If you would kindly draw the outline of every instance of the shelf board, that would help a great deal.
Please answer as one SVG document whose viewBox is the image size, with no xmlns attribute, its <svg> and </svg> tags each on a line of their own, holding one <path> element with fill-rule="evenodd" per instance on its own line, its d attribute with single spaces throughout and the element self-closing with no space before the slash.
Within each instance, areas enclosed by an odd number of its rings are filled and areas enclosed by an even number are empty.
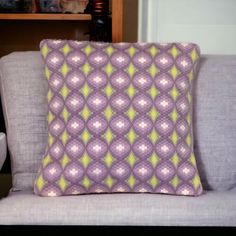
<svg viewBox="0 0 236 236">
<path fill-rule="evenodd" d="M 60 14 L 54 13 L 56 14 L 38 13 L 0 13 L 0 20 L 91 20 L 91 15 L 89 14 Z"/>
</svg>

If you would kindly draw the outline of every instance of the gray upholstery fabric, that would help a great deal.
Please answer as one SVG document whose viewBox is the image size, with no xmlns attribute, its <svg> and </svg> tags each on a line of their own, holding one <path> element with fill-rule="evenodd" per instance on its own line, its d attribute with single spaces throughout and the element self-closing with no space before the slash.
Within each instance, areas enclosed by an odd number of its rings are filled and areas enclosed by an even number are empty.
<svg viewBox="0 0 236 236">
<path fill-rule="evenodd" d="M 4 113 L 7 132 L 8 145 L 12 161 L 13 189 L 27 189 L 32 188 L 32 184 L 41 158 L 43 154 L 47 140 L 46 125 L 47 102 L 46 98 L 47 86 L 47 82 L 43 74 L 43 66 L 39 52 L 18 52 L 2 58 L 0 61 L 1 95 Z"/>
<path fill-rule="evenodd" d="M 6 135 L 4 133 L 0 133 L 0 171 L 1 169 L 3 164 L 6 158 L 6 148 L 7 150 L 6 146 L 7 148 L 6 143 Z"/>
<path fill-rule="evenodd" d="M 194 121 L 195 143 L 195 152 L 202 181 L 205 189 L 227 190 L 236 187 L 236 104 L 236 56 L 208 56 L 202 58 L 199 74 L 195 84 L 194 105 Z"/>
<path fill-rule="evenodd" d="M 236 187 L 236 146 L 235 142 L 236 138 L 236 56 L 206 56 L 202 58 L 198 79 L 196 79 L 194 99 L 194 119 L 195 149 L 196 157 L 200 172 L 200 176 L 202 180 L 205 189 L 226 190 Z M 7 129 L 9 150 L 12 158 L 13 184 L 14 189 L 27 189 L 32 188 L 32 184 L 47 141 L 46 118 L 47 108 L 46 101 L 47 83 L 43 75 L 43 67 L 41 57 L 39 52 L 23 52 L 11 54 L 1 59 L 0 64 L 1 88 L 3 106 Z"/>
<path fill-rule="evenodd" d="M 85 195 L 65 197 L 51 198 L 40 197 L 35 195 L 30 192 L 18 192 L 12 194 L 7 198 L 0 201 L 0 224 L 17 224 L 61 225 L 133 225 L 191 226 L 236 226 L 236 191 L 215 192 L 211 191 L 199 197 L 194 197 L 172 196 L 157 194 L 111 194 Z"/>
</svg>

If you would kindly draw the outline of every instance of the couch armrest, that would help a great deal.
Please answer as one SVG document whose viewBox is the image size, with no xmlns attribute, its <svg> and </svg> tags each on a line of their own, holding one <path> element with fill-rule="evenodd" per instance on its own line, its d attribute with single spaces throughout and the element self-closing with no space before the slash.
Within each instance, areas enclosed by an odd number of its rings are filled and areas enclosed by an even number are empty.
<svg viewBox="0 0 236 236">
<path fill-rule="evenodd" d="M 0 133 L 0 171 L 1 169 L 3 164 L 6 158 L 7 147 L 6 142 L 6 135 L 4 133 Z"/>
</svg>

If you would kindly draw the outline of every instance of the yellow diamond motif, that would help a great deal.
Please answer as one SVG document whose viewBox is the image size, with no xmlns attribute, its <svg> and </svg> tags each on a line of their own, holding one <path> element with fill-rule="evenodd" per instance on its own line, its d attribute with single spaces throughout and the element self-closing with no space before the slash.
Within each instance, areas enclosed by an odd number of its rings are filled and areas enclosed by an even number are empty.
<svg viewBox="0 0 236 236">
<path fill-rule="evenodd" d="M 130 47 L 128 50 L 128 53 L 130 57 L 133 57 L 136 52 L 136 49 L 134 47 Z"/>
<path fill-rule="evenodd" d="M 87 169 L 87 167 L 91 161 L 91 159 L 88 154 L 89 153 L 85 152 L 84 153 L 81 158 L 80 161 L 85 169 L 86 167 Z"/>
<path fill-rule="evenodd" d="M 136 134 L 134 130 L 133 129 L 132 127 L 127 134 L 127 137 L 130 143 L 133 144 L 136 138 Z"/>
<path fill-rule="evenodd" d="M 187 145 L 189 146 L 187 147 L 190 147 L 192 142 L 191 136 L 192 135 L 188 134 L 185 140 Z"/>
<path fill-rule="evenodd" d="M 152 107 L 152 108 L 149 113 L 150 117 L 151 118 L 153 122 L 155 122 L 158 116 L 158 110 L 157 112 L 156 108 Z"/>
<path fill-rule="evenodd" d="M 193 62 L 195 62 L 199 57 L 197 52 L 195 48 L 194 51 L 193 49 L 190 53 L 190 56 Z"/>
<path fill-rule="evenodd" d="M 176 101 L 177 97 L 178 99 L 179 93 L 177 89 L 175 85 L 170 92 L 171 97 Z"/>
<path fill-rule="evenodd" d="M 136 112 L 134 108 L 132 107 L 134 106 L 130 106 L 130 107 L 126 113 L 130 120 L 131 121 L 133 121 L 134 117 L 135 119 L 136 113 Z"/>
<path fill-rule="evenodd" d="M 89 95 L 91 91 L 90 87 L 89 87 L 88 83 L 85 83 L 83 87 L 80 89 L 82 90 L 80 90 L 84 97 L 87 98 Z"/>
<path fill-rule="evenodd" d="M 171 161 L 175 167 L 176 168 L 177 168 L 180 161 L 180 159 L 176 153 L 172 156 Z"/>
<path fill-rule="evenodd" d="M 178 141 L 179 137 L 177 133 L 175 132 L 177 131 L 174 131 L 171 136 L 171 139 L 174 145 L 175 144 L 176 145 Z"/>
<path fill-rule="evenodd" d="M 178 186 L 181 181 L 178 177 L 177 174 L 170 182 L 171 185 L 175 188 Z"/>
<path fill-rule="evenodd" d="M 47 94 L 47 98 L 48 102 L 50 102 L 53 96 L 53 94 L 51 90 L 52 89 L 49 89 Z"/>
<path fill-rule="evenodd" d="M 196 160 L 194 154 L 191 154 L 189 161 L 192 165 L 196 167 Z"/>
<path fill-rule="evenodd" d="M 149 91 L 149 93 L 153 100 L 155 99 L 158 94 L 158 91 L 155 85 L 152 85 Z"/>
<path fill-rule="evenodd" d="M 155 152 L 155 150 L 150 157 L 149 159 L 150 163 L 151 161 L 152 167 L 156 167 L 156 166 L 159 161 L 159 159 Z"/>
<path fill-rule="evenodd" d="M 86 121 L 87 121 L 91 114 L 91 113 L 87 105 L 85 105 L 80 114 L 81 114 L 81 115 L 85 120 Z"/>
<path fill-rule="evenodd" d="M 191 82 L 192 81 L 194 77 L 193 74 L 193 70 L 191 70 L 191 71 L 188 75 L 189 81 Z"/>
<path fill-rule="evenodd" d="M 70 46 L 67 44 L 62 48 L 63 55 L 64 53 L 65 57 L 71 50 Z"/>
<path fill-rule="evenodd" d="M 63 175 L 58 182 L 58 184 L 61 190 L 64 191 L 68 185 L 68 183 L 66 179 L 65 179 Z"/>
<path fill-rule="evenodd" d="M 44 45 L 41 50 L 41 52 L 44 58 L 48 55 L 48 53 L 50 50 L 47 45 L 48 44 L 44 44 Z"/>
<path fill-rule="evenodd" d="M 45 168 L 48 164 L 52 162 L 52 160 L 50 156 L 48 154 L 43 160 L 43 167 Z"/>
<path fill-rule="evenodd" d="M 70 91 L 70 89 L 65 85 L 64 84 L 60 91 L 60 94 L 64 97 L 62 98 L 66 99 Z"/>
<path fill-rule="evenodd" d="M 189 127 L 191 125 L 192 121 L 192 119 L 191 114 L 188 114 L 186 119 L 188 123 Z"/>
<path fill-rule="evenodd" d="M 157 67 L 153 64 L 152 64 L 149 69 L 149 72 L 153 79 L 155 77 L 158 72 L 158 71 Z"/>
<path fill-rule="evenodd" d="M 108 146 L 110 144 L 113 138 L 113 134 L 110 128 L 108 128 L 105 133 L 104 135 L 105 141 L 106 139 Z"/>
<path fill-rule="evenodd" d="M 152 130 L 152 131 L 149 136 L 151 140 L 152 144 L 154 144 L 155 145 L 160 136 L 158 134 L 155 129 L 154 127 Z"/>
<path fill-rule="evenodd" d="M 110 98 L 114 91 L 114 90 L 110 84 L 110 82 L 104 89 L 104 91 L 107 97 Z"/>
<path fill-rule="evenodd" d="M 198 175 L 196 174 L 193 179 L 192 182 L 193 185 L 196 190 L 200 185 L 200 179 Z"/>
<path fill-rule="evenodd" d="M 51 123 L 54 119 L 55 117 L 51 111 L 49 111 L 47 119 L 48 119 L 48 123 Z"/>
<path fill-rule="evenodd" d="M 131 83 L 127 90 L 128 96 L 131 98 L 133 98 L 136 93 L 136 89 L 135 88 Z"/>
<path fill-rule="evenodd" d="M 189 91 L 187 94 L 187 97 L 188 101 L 191 105 L 192 99 L 192 97 Z"/>
<path fill-rule="evenodd" d="M 41 174 L 37 179 L 36 184 L 39 191 L 41 191 L 43 188 L 45 184 L 45 182 Z"/>
<path fill-rule="evenodd" d="M 87 45 L 84 49 L 85 54 L 88 56 L 90 55 L 93 50 L 93 48 L 89 45 Z"/>
<path fill-rule="evenodd" d="M 179 52 L 179 50 L 174 46 L 169 50 L 171 51 L 169 51 L 174 58 L 176 58 L 178 56 Z"/>
<path fill-rule="evenodd" d="M 136 71 L 136 68 L 135 67 L 131 62 L 127 69 L 127 72 L 131 78 L 132 78 Z"/>
<path fill-rule="evenodd" d="M 111 117 L 112 119 L 113 113 L 113 109 L 109 106 L 108 105 L 104 112 L 105 117 L 107 121 L 110 121 Z"/>
<path fill-rule="evenodd" d="M 114 182 L 113 178 L 110 176 L 109 176 L 105 179 L 104 183 L 110 188 L 113 186 Z"/>
<path fill-rule="evenodd" d="M 112 46 L 110 46 L 106 48 L 105 51 L 108 55 L 109 56 L 111 56 L 115 50 L 114 49 Z"/>
<path fill-rule="evenodd" d="M 170 117 L 173 122 L 176 122 L 178 118 L 178 113 L 176 109 L 175 109 L 171 112 Z"/>
<path fill-rule="evenodd" d="M 175 79 L 176 79 L 176 78 L 179 74 L 179 70 L 175 67 L 177 66 L 173 66 L 169 72 L 171 76 Z"/>
<path fill-rule="evenodd" d="M 136 180 L 134 176 L 132 175 L 128 178 L 127 182 L 130 188 L 133 188 L 136 182 Z"/>
<path fill-rule="evenodd" d="M 109 77 L 113 72 L 113 65 L 112 67 L 111 63 L 109 63 L 105 66 L 104 70 Z"/>
<path fill-rule="evenodd" d="M 50 79 L 51 73 L 51 72 L 48 68 L 47 66 L 45 69 L 45 75 L 48 80 Z"/>
<path fill-rule="evenodd" d="M 149 182 L 151 185 L 153 189 L 157 186 L 159 182 L 155 175 L 153 175 L 149 181 Z"/>
<path fill-rule="evenodd" d="M 149 51 L 153 58 L 154 57 L 155 57 L 158 52 L 158 49 L 154 46 L 152 46 L 149 50 Z"/>
<path fill-rule="evenodd" d="M 85 176 L 82 181 L 83 186 L 87 189 L 91 186 L 92 183 L 90 179 L 86 176 Z"/>
<path fill-rule="evenodd" d="M 86 129 L 84 129 L 83 134 L 82 132 L 81 137 L 84 143 L 87 144 L 90 138 L 90 132 Z"/>
<path fill-rule="evenodd" d="M 113 158 L 111 153 L 109 152 L 108 151 L 105 157 L 104 156 L 104 161 L 106 164 L 108 168 L 110 168 L 113 162 Z"/>
<path fill-rule="evenodd" d="M 127 158 L 128 159 L 126 159 L 128 163 L 131 167 L 132 168 L 136 162 L 136 158 L 133 152 L 131 152 Z"/>
<path fill-rule="evenodd" d="M 65 78 L 66 74 L 67 75 L 70 70 L 69 66 L 65 63 L 64 63 L 61 68 L 61 72 Z"/>
<path fill-rule="evenodd" d="M 69 138 L 69 136 L 66 130 L 62 133 L 61 138 L 63 144 L 64 146 L 67 142 Z"/>
<path fill-rule="evenodd" d="M 48 142 L 50 146 L 54 143 L 54 138 L 50 133 L 48 136 Z"/>
<path fill-rule="evenodd" d="M 82 68 L 82 70 L 86 77 L 88 75 L 92 69 L 92 67 L 88 64 L 90 63 L 85 63 Z"/>
<path fill-rule="evenodd" d="M 62 160 L 61 158 L 60 162 L 63 168 L 65 168 L 70 161 L 69 156 L 68 158 L 67 154 L 64 154 Z"/>
<path fill-rule="evenodd" d="M 65 106 L 61 113 L 62 116 L 65 122 L 67 122 L 70 115 L 70 114 L 66 108 Z"/>
</svg>

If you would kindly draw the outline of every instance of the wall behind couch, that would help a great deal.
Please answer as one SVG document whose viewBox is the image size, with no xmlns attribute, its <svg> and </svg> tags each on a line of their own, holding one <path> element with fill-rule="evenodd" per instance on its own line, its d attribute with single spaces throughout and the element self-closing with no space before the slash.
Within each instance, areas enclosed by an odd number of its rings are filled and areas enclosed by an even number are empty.
<svg viewBox="0 0 236 236">
<path fill-rule="evenodd" d="M 139 41 L 158 41 L 162 42 L 173 41 L 192 41 L 198 43 L 201 47 L 202 52 L 206 54 L 236 54 L 236 1 L 234 0 L 147 0 L 139 0 Z"/>
</svg>

